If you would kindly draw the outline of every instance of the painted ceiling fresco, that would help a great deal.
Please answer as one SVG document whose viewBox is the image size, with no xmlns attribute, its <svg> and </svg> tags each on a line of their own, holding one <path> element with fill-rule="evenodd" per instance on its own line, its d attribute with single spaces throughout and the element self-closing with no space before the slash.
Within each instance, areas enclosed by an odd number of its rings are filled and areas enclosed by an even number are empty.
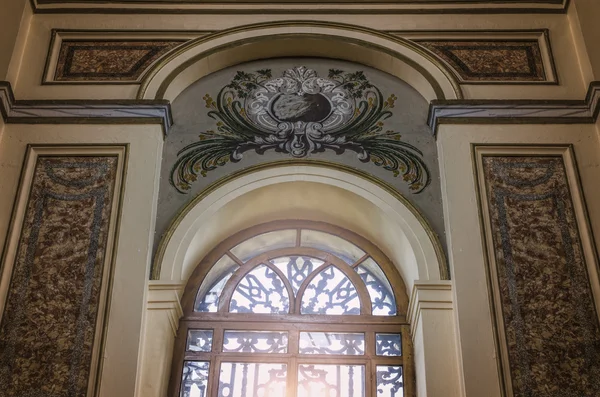
<svg viewBox="0 0 600 397">
<path fill-rule="evenodd" d="M 258 164 L 275 161 L 318 160 L 357 168 L 390 184 L 414 204 L 425 216 L 438 234 L 443 234 L 443 224 L 436 144 L 426 121 L 428 104 L 414 89 L 396 78 L 379 71 L 356 64 L 331 60 L 304 58 L 286 58 L 244 64 L 220 71 L 198 81 L 186 89 L 173 103 L 174 124 L 164 145 L 156 236 L 157 242 L 176 213 L 212 182 Z"/>
</svg>

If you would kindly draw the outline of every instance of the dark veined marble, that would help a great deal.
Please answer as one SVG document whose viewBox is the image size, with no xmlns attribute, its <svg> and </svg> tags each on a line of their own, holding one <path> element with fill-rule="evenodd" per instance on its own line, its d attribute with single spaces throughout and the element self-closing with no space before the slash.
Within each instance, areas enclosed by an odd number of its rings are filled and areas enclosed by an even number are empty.
<svg viewBox="0 0 600 397">
<path fill-rule="evenodd" d="M 115 193 L 114 188 L 118 157 L 99 156 L 95 157 L 40 157 L 37 162 L 6 305 L 0 328 L 0 397 L 48 396 L 55 397 L 84 397 L 87 393 L 95 334 L 100 299 L 111 208 Z"/>
<path fill-rule="evenodd" d="M 135 81 L 153 63 L 170 50 L 183 42 L 179 40 L 160 41 L 156 40 L 126 40 L 80 41 L 64 40 L 61 45 L 55 76 L 55 81 Z"/>
<path fill-rule="evenodd" d="M 452 66 L 465 81 L 491 81 L 526 82 L 545 81 L 546 77 L 540 48 L 537 40 L 502 41 L 494 40 L 485 41 L 477 40 L 439 40 L 435 41 L 419 41 L 420 44 L 426 47 Z"/>
<path fill-rule="evenodd" d="M 500 301 L 506 339 L 508 358 L 514 397 L 600 397 L 600 331 L 574 211 L 563 161 L 559 156 L 532 157 L 486 156 L 483 160 L 493 236 L 493 248 L 497 264 Z"/>
</svg>

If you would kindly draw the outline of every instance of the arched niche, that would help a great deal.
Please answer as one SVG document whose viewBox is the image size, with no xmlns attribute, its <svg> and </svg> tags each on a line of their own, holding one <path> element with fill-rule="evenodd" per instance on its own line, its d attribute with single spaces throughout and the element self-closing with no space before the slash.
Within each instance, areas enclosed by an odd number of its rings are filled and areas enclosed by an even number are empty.
<svg viewBox="0 0 600 397">
<path fill-rule="evenodd" d="M 313 161 L 302 163 L 287 163 L 265 164 L 247 169 L 232 178 L 222 179 L 200 194 L 176 217 L 162 240 L 155 259 L 157 265 L 154 280 L 150 281 L 140 369 L 138 396 L 165 396 L 171 373 L 174 345 L 182 342 L 177 338 L 179 318 L 183 315 L 180 300 L 186 286 L 189 294 L 190 276 L 208 254 L 221 243 L 252 226 L 294 219 L 323 222 L 349 230 L 376 245 L 391 261 L 404 281 L 409 301 L 407 320 L 412 338 L 417 396 L 458 396 L 460 375 L 451 285 L 442 248 L 438 238 L 418 211 L 391 187 L 357 170 Z M 444 385 L 444 395 L 435 392 L 440 384 Z"/>
<path fill-rule="evenodd" d="M 175 219 L 160 243 L 155 260 L 154 279 L 184 284 L 203 256 L 222 240 L 247 227 L 268 221 L 287 219 L 299 219 L 323 221 L 351 230 L 375 243 L 394 263 L 407 285 L 407 290 L 411 291 L 415 281 L 442 280 L 449 278 L 441 243 L 426 221 L 412 205 L 389 186 L 346 169 L 308 163 L 303 165 L 288 165 L 281 163 L 277 166 L 264 166 L 247 170 L 233 179 L 218 183 L 204 193 L 197 196 Z"/>
<path fill-rule="evenodd" d="M 436 99 L 463 98 L 453 74 L 419 46 L 409 41 L 361 27 L 320 22 L 276 22 L 236 28 L 200 38 L 179 48 L 153 67 L 146 76 L 138 94 L 139 99 L 185 100 L 185 95 L 219 74 L 213 72 L 253 60 L 288 57 L 317 57 L 349 61 L 369 66 L 399 78 L 409 86 L 402 89 L 419 109 L 418 113 L 406 109 L 404 115 L 419 115 L 412 135 L 417 143 L 427 141 L 433 189 L 427 200 L 434 205 L 427 209 L 403 187 L 401 178 L 396 179 L 354 160 L 317 155 L 303 160 L 274 155 L 259 162 L 256 156 L 229 168 L 225 167 L 195 185 L 187 199 L 173 199 L 173 186 L 167 188 L 172 162 L 164 162 L 158 211 L 166 219 L 174 218 L 167 209 L 181 208 L 169 226 L 165 223 L 157 227 L 157 236 L 162 235 L 156 251 L 148 294 L 148 309 L 144 336 L 139 395 L 165 395 L 178 319 L 182 315 L 180 297 L 193 271 L 207 254 L 220 243 L 239 232 L 255 225 L 293 219 L 323 222 L 349 230 L 372 242 L 390 259 L 404 281 L 410 302 L 408 316 L 413 341 L 417 389 L 420 396 L 428 395 L 427 390 L 443 383 L 450 396 L 457 396 L 459 377 L 451 283 L 443 248 L 438 235 L 443 233 L 436 147 L 430 134 L 425 135 L 427 102 Z M 172 131 L 176 145 L 167 145 L 162 159 L 169 159 L 168 152 L 176 153 L 214 123 L 200 120 L 205 104 L 193 95 L 189 124 L 181 117 L 180 130 L 189 127 L 189 142 Z M 434 229 L 418 209 L 417 205 L 424 210 Z M 181 112 L 174 103 L 174 113 Z M 396 126 L 406 124 L 396 119 Z M 206 94 L 204 89 L 193 94 Z"/>
<path fill-rule="evenodd" d="M 315 21 L 280 21 L 241 26 L 204 36 L 183 45 L 153 66 L 144 77 L 137 95 L 138 99 L 165 99 L 173 101 L 187 87 L 204 76 L 227 67 L 254 60 L 282 57 L 323 57 L 349 61 L 373 67 L 397 77 L 411 85 L 428 101 L 439 99 L 462 99 L 462 91 L 454 74 L 433 55 L 418 44 L 405 39 L 361 26 Z"/>
</svg>

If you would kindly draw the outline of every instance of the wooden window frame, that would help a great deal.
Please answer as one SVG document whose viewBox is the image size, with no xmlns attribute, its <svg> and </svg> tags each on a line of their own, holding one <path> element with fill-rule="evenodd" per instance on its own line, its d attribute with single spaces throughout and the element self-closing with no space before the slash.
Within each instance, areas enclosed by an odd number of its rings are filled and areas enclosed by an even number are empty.
<svg viewBox="0 0 600 397">
<path fill-rule="evenodd" d="M 189 279 L 182 298 L 183 316 L 180 320 L 178 333 L 175 343 L 169 390 L 169 397 L 179 397 L 184 361 L 210 361 L 207 391 L 207 397 L 216 396 L 219 383 L 219 370 L 221 362 L 240 362 L 287 363 L 287 397 L 296 397 L 297 365 L 305 363 L 316 364 L 356 364 L 365 366 L 365 397 L 376 397 L 376 365 L 402 366 L 405 397 L 415 397 L 414 369 L 410 328 L 406 319 L 408 300 L 404 283 L 395 266 L 375 245 L 364 238 L 348 230 L 322 222 L 288 220 L 270 222 L 246 229 L 226 239 L 215 247 L 196 267 Z M 309 256 L 325 262 L 313 271 L 313 277 L 321 270 L 333 265 L 344 273 L 356 287 L 361 306 L 361 315 L 338 315 L 300 314 L 301 296 L 312 277 L 307 278 L 299 288 L 295 298 L 287 279 L 276 267 L 271 267 L 284 282 L 290 296 L 290 314 L 228 313 L 230 300 L 236 286 L 246 273 L 273 258 L 285 256 Z M 365 355 L 350 355 L 298 354 L 299 333 L 306 332 L 359 332 L 365 334 Z M 256 353 L 222 352 L 224 330 L 271 331 L 286 331 L 288 335 L 288 353 Z M 370 257 L 374 259 L 387 277 L 396 301 L 397 316 L 375 316 L 371 314 L 371 299 L 359 275 L 352 269 Z M 210 269 L 224 255 L 228 255 L 240 266 L 226 284 L 221 294 L 217 312 L 194 312 L 198 297 L 197 292 Z M 296 247 L 269 250 L 243 262 L 229 251 L 237 245 L 264 232 L 297 229 Z M 348 241 L 364 251 L 365 255 L 353 264 L 346 263 L 333 254 L 314 248 L 300 247 L 300 232 L 304 229 L 328 233 Z M 395 357 L 375 355 L 375 333 L 402 333 L 402 355 Z M 213 330 L 212 348 L 210 352 L 187 352 L 188 331 L 193 329 Z"/>
</svg>

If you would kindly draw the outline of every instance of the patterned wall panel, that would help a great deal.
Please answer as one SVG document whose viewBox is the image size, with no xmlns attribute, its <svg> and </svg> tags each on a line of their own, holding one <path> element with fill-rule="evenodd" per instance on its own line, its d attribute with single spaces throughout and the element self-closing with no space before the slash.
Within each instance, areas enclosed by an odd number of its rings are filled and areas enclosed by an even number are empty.
<svg viewBox="0 0 600 397">
<path fill-rule="evenodd" d="M 475 84 L 496 83 L 557 83 L 548 30 L 519 31 L 388 31 L 387 33 L 414 41 L 424 46 L 455 70 L 456 74 L 463 83 Z M 58 31 L 53 31 L 43 83 L 138 83 L 146 70 L 172 49 L 188 41 L 215 32 L 198 30 L 194 31 Z"/>
<path fill-rule="evenodd" d="M 490 278 L 495 305 L 500 350 L 502 354 L 508 396 L 577 397 L 600 395 L 600 332 L 587 264 L 570 189 L 565 162 L 560 154 L 530 156 L 484 154 L 479 159 L 479 176 L 484 204 L 490 254 Z"/>
<path fill-rule="evenodd" d="M 182 43 L 182 40 L 131 40 L 97 40 L 91 41 L 63 40 L 60 47 L 54 80 L 58 82 L 99 81 L 136 81 L 149 66 L 170 50 Z"/>
<path fill-rule="evenodd" d="M 544 64 L 538 40 L 483 40 L 473 39 L 469 40 L 429 40 L 425 41 L 415 40 L 433 52 L 455 70 L 463 81 L 470 82 L 541 82 L 546 81 L 546 73 L 544 69 Z"/>
<path fill-rule="evenodd" d="M 58 397 L 86 396 L 94 378 L 102 323 L 110 272 L 112 237 L 123 168 L 122 155 L 113 155 L 83 156 L 40 156 L 29 166 L 34 169 L 31 179 L 31 187 L 20 234 L 12 268 L 12 275 L 5 269 L 3 277 L 10 280 L 0 331 L 0 392 L 3 397 L 46 396 Z"/>
</svg>

